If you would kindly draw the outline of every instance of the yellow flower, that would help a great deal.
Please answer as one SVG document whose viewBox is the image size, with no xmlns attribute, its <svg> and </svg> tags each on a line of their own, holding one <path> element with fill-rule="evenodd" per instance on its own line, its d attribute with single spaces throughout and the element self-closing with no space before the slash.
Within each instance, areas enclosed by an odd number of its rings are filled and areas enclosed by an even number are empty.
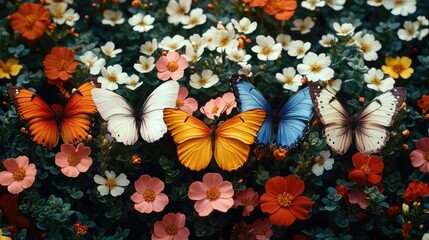
<svg viewBox="0 0 429 240">
<path fill-rule="evenodd" d="M 414 72 L 413 68 L 410 67 L 412 62 L 411 58 L 405 57 L 395 57 L 397 58 L 386 57 L 385 60 L 386 65 L 383 65 L 382 68 L 383 72 L 391 77 L 395 79 L 399 77 L 399 76 L 404 79 L 408 79 L 412 74 Z"/>
<path fill-rule="evenodd" d="M 2 231 L 0 228 L 0 240 L 13 240 L 9 237 L 5 236 L 3 236 Z"/>
<path fill-rule="evenodd" d="M 2 62 L 4 61 L 0 59 L 0 79 L 5 78 L 10 79 L 11 74 L 13 76 L 14 76 L 18 75 L 23 66 L 19 64 L 18 65 L 18 60 L 13 58 L 9 58 L 6 63 Z"/>
</svg>

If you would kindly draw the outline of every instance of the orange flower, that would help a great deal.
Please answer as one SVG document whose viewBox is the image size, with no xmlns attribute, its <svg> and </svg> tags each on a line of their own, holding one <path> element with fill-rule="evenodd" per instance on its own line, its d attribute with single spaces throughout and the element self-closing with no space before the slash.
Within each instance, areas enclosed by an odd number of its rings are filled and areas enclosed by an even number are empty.
<svg viewBox="0 0 429 240">
<path fill-rule="evenodd" d="M 368 182 L 373 185 L 372 186 L 376 185 L 381 182 L 382 177 L 382 173 L 384 168 L 384 164 L 380 158 L 376 156 L 366 156 L 359 152 L 354 154 L 352 158 L 353 164 L 355 168 L 349 172 L 349 179 L 358 183 L 361 184 Z"/>
<path fill-rule="evenodd" d="M 424 115 L 429 112 L 429 95 L 422 95 L 422 98 L 418 100 L 418 107 L 422 109 L 422 114 Z"/>
<path fill-rule="evenodd" d="M 19 7 L 17 11 L 11 15 L 11 26 L 13 30 L 20 32 L 23 38 L 31 41 L 40 38 L 43 34 L 47 27 L 50 23 L 50 18 L 49 20 L 50 15 L 48 11 L 42 5 L 28 2 L 26 2 Z"/>
<path fill-rule="evenodd" d="M 268 0 L 264 6 L 264 11 L 267 13 L 271 15 L 275 15 L 276 20 L 287 20 L 291 18 L 294 14 L 294 11 L 297 7 L 297 1 L 295 0 Z"/>
<path fill-rule="evenodd" d="M 307 218 L 308 214 L 312 207 L 312 202 L 307 196 L 300 196 L 304 191 L 304 182 L 293 174 L 283 177 L 278 176 L 268 180 L 265 185 L 266 193 L 264 193 L 260 199 L 261 208 L 262 212 L 266 212 L 270 214 L 269 218 L 274 225 L 283 226 L 289 226 L 293 224 L 297 218 L 303 220 Z"/>
<path fill-rule="evenodd" d="M 67 82 L 71 79 L 72 75 L 76 70 L 77 63 L 74 59 L 75 54 L 73 50 L 65 47 L 54 47 L 51 51 L 45 58 L 43 62 L 44 66 L 44 71 L 51 84 L 56 83 L 59 81 Z"/>
<path fill-rule="evenodd" d="M 252 7 L 261 7 L 265 5 L 267 1 L 268 0 L 244 0 L 244 2 L 249 3 L 249 6 Z"/>
</svg>

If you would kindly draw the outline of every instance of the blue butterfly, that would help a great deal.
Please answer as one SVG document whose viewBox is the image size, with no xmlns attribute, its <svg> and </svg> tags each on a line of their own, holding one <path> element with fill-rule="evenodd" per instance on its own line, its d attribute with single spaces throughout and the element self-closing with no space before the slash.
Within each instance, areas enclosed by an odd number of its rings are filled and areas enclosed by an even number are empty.
<svg viewBox="0 0 429 240">
<path fill-rule="evenodd" d="M 231 76 L 231 83 L 238 105 L 239 111 L 242 112 L 254 109 L 262 108 L 266 111 L 267 115 L 266 119 L 259 131 L 256 138 L 256 142 L 260 145 L 266 147 L 275 142 L 277 143 L 278 147 L 288 149 L 295 147 L 304 136 L 306 132 L 309 120 L 313 117 L 313 104 L 307 87 L 299 91 L 290 98 L 280 109 L 280 111 L 273 111 L 269 104 L 260 92 L 251 84 L 238 75 Z"/>
</svg>

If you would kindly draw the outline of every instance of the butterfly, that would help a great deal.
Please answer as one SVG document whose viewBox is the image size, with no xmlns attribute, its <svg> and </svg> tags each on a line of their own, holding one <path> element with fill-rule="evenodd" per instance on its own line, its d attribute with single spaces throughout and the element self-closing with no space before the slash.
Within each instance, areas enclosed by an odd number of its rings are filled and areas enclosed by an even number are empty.
<svg viewBox="0 0 429 240">
<path fill-rule="evenodd" d="M 107 123 L 107 129 L 118 142 L 122 142 L 126 145 L 132 145 L 139 139 L 139 132 L 144 141 L 151 143 L 160 139 L 167 131 L 167 127 L 163 120 L 163 108 L 175 108 L 179 89 L 179 84 L 175 81 L 168 81 L 159 86 L 148 96 L 143 105 L 134 110 L 123 97 L 111 91 L 99 88 L 92 90 L 93 100 L 101 116 Z"/>
<path fill-rule="evenodd" d="M 83 141 L 88 135 L 93 122 L 93 116 L 97 111 L 96 107 L 93 102 L 91 95 L 91 90 L 100 86 L 96 81 L 91 79 L 86 82 L 73 92 L 65 106 L 58 104 L 48 105 L 43 99 L 33 92 L 22 87 L 12 86 L 7 89 L 8 96 L 19 115 L 22 120 L 26 122 L 26 127 L 27 131 L 34 141 L 45 147 L 52 148 L 58 145 L 60 135 L 64 143 L 77 144 Z"/>
<path fill-rule="evenodd" d="M 223 124 L 216 128 L 208 128 L 202 121 L 183 111 L 175 109 L 164 109 L 164 120 L 177 146 L 177 152 L 179 160 L 183 165 L 191 169 L 198 171 L 207 167 L 213 156 L 221 169 L 230 171 L 235 170 L 243 165 L 247 160 L 250 150 L 250 146 L 255 140 L 256 134 L 264 121 L 266 114 L 263 109 L 256 109 L 244 112 L 237 115 L 224 122 Z"/>
<path fill-rule="evenodd" d="M 260 145 L 265 147 L 275 142 L 277 143 L 280 148 L 289 149 L 297 145 L 304 136 L 306 132 L 309 120 L 313 117 L 313 105 L 307 87 L 299 91 L 291 97 L 290 97 L 288 101 L 281 106 L 279 111 L 273 111 L 266 99 L 263 96 L 253 85 L 243 79 L 241 76 L 236 75 L 231 77 L 231 84 L 235 94 L 238 104 L 239 111 L 242 112 L 253 109 L 262 108 L 266 111 L 267 116 L 263 124 L 256 137 L 256 142 Z"/>
<path fill-rule="evenodd" d="M 392 125 L 406 97 L 406 91 L 403 87 L 394 88 L 380 95 L 367 104 L 361 111 L 354 116 L 350 116 L 346 109 L 333 94 L 319 85 L 315 84 L 310 86 L 310 94 L 315 107 L 315 112 L 324 126 L 323 133 L 327 143 L 335 152 L 342 155 L 346 153 L 354 140 L 357 149 L 365 155 L 369 155 L 379 151 L 389 139 L 389 132 L 387 128 Z"/>
</svg>

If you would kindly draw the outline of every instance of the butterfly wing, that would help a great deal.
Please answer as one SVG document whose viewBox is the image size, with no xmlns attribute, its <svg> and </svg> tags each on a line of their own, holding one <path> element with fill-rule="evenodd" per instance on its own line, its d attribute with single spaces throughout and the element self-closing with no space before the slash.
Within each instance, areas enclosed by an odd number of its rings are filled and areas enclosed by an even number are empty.
<svg viewBox="0 0 429 240">
<path fill-rule="evenodd" d="M 288 149 L 294 147 L 304 136 L 307 129 L 308 123 L 313 115 L 313 105 L 310 96 L 308 87 L 307 87 L 294 94 L 288 101 L 281 109 L 279 113 L 279 120 L 277 128 L 277 136 L 276 140 L 279 147 Z"/>
<path fill-rule="evenodd" d="M 253 109 L 241 113 L 223 123 L 216 131 L 214 153 L 217 164 L 224 170 L 232 171 L 240 167 L 247 161 L 250 149 L 249 145 L 254 142 L 258 131 L 265 120 L 266 114 L 265 109 Z"/>
<path fill-rule="evenodd" d="M 405 88 L 394 88 L 386 92 L 373 99 L 367 106 L 363 108 L 361 112 L 356 115 L 355 120 L 356 122 L 355 135 L 356 148 L 365 155 L 369 155 L 378 151 L 382 148 L 389 139 L 389 132 L 385 127 L 390 127 L 393 123 L 407 94 Z"/>
<path fill-rule="evenodd" d="M 211 160 L 213 154 L 211 136 L 212 131 L 200 120 L 180 110 L 168 108 L 163 110 L 164 120 L 177 146 L 177 152 L 179 160 L 181 164 L 192 170 L 200 170 L 206 168 Z"/>
<path fill-rule="evenodd" d="M 137 128 L 136 119 L 134 115 L 134 110 L 123 97 L 115 93 L 108 90 L 97 88 L 91 90 L 93 100 L 96 106 L 98 111 L 103 119 L 107 122 L 107 129 L 118 142 L 122 142 L 126 145 L 133 145 L 138 139 L 138 132 Z"/>
<path fill-rule="evenodd" d="M 159 86 L 149 95 L 144 104 L 142 110 L 141 117 L 140 134 L 144 140 L 150 143 L 159 140 L 167 131 L 167 127 L 163 120 L 163 108 L 172 108 L 176 107 L 176 102 L 178 94 L 179 88 L 179 84 L 175 81 L 172 80 L 164 83 Z"/>
<path fill-rule="evenodd" d="M 272 110 L 269 104 L 263 96 L 260 91 L 256 89 L 253 85 L 246 81 L 238 75 L 231 76 L 231 84 L 238 103 L 238 107 L 240 112 L 244 112 L 250 110 L 263 108 L 266 112 L 266 118 L 258 133 L 257 132 L 256 142 L 262 146 L 266 146 L 270 145 L 273 141 L 273 119 Z"/>
<path fill-rule="evenodd" d="M 92 97 L 91 90 L 100 86 L 101 85 L 94 80 L 89 80 L 82 85 L 76 90 L 72 94 L 68 102 L 65 106 L 62 112 L 61 117 L 60 129 L 62 140 L 63 138 L 64 143 L 68 143 L 77 144 L 81 142 L 88 136 L 89 132 L 94 120 L 93 115 L 97 112 L 97 108 L 94 103 Z"/>
<path fill-rule="evenodd" d="M 332 93 L 316 84 L 311 84 L 309 88 L 310 95 L 314 106 L 314 109 L 318 117 L 324 126 L 323 133 L 327 143 L 337 154 L 344 154 L 348 151 L 353 139 L 353 130 L 351 126 L 352 120 L 347 111 Z"/>
<path fill-rule="evenodd" d="M 9 98 L 16 109 L 21 119 L 26 122 L 27 129 L 33 140 L 39 144 L 46 147 L 51 148 L 55 147 L 58 143 L 60 134 L 57 122 L 57 113 L 36 94 L 31 91 L 21 87 L 12 86 L 7 89 Z"/>
</svg>

